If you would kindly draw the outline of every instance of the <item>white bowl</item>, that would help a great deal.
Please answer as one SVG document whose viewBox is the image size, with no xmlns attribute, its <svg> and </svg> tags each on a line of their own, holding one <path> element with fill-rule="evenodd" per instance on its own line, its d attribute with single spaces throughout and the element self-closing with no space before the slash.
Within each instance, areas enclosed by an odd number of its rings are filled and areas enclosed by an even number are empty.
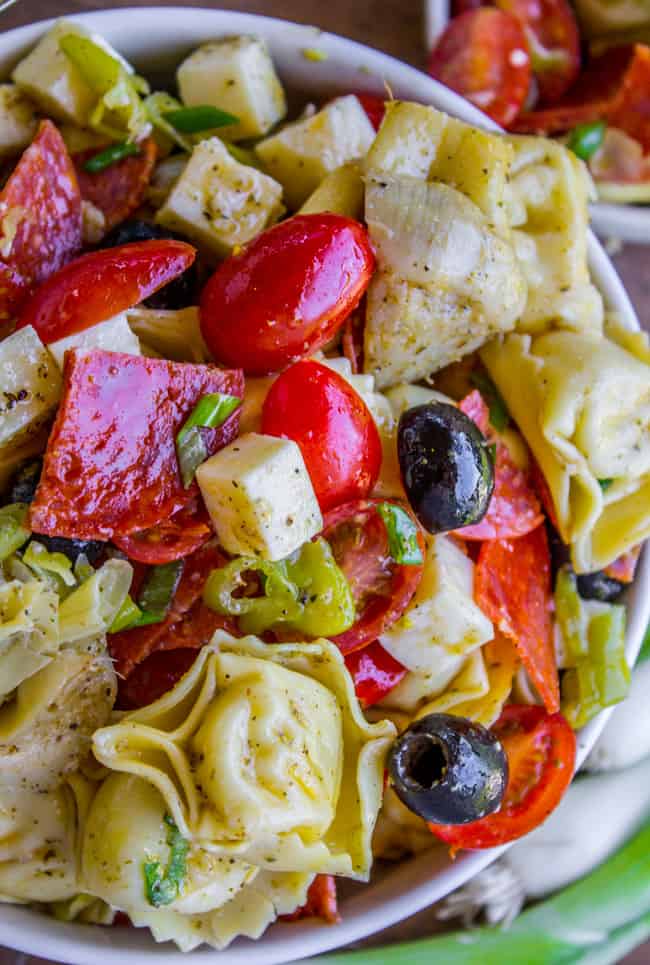
<svg viewBox="0 0 650 965">
<path fill-rule="evenodd" d="M 73 17 L 100 33 L 151 79 L 169 77 L 184 55 L 197 44 L 223 34 L 252 33 L 265 37 L 284 82 L 303 99 L 352 90 L 381 91 L 386 81 L 395 96 L 429 103 L 472 124 L 487 126 L 485 117 L 462 99 L 422 73 L 386 55 L 334 35 L 284 21 L 225 11 L 162 7 L 113 10 Z M 331 926 L 310 922 L 274 925 L 258 943 L 240 939 L 224 952 L 202 949 L 192 953 L 193 959 L 223 965 L 273 965 L 313 955 L 370 935 L 418 911 L 460 886 L 497 857 L 503 849 L 465 854 L 452 863 L 438 850 L 398 864 L 346 898 L 341 905 L 342 924 Z M 61 923 L 29 909 L 0 904 L 0 944 L 37 955 L 79 965 L 171 964 L 189 960 L 170 944 L 156 945 L 146 930 Z M 640 327 L 630 302 L 610 262 L 593 235 L 588 241 L 591 272 L 611 308 L 617 310 L 630 328 Z M 635 660 L 650 614 L 650 557 L 646 552 L 635 584 L 629 594 L 628 657 Z M 0 77 L 6 77 L 14 63 L 36 42 L 51 22 L 30 25 L 0 35 Z M 579 734 L 579 762 L 583 760 L 608 719 L 605 711 Z M 315 46 L 328 56 L 318 64 L 305 58 L 302 50 Z"/>
</svg>

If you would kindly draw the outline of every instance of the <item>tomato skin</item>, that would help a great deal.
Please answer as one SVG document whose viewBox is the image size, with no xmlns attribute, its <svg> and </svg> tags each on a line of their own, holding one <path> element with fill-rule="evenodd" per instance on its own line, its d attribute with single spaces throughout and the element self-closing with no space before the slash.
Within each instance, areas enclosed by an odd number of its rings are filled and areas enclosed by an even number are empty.
<svg viewBox="0 0 650 965">
<path fill-rule="evenodd" d="M 515 16 L 522 25 L 527 36 L 532 63 L 542 102 L 549 104 L 555 103 L 566 93 L 578 76 L 581 64 L 581 50 L 579 29 L 575 15 L 567 0 L 495 0 L 498 8 Z"/>
<path fill-rule="evenodd" d="M 517 117 L 526 100 L 531 76 L 531 66 L 525 34 L 519 21 L 513 16 L 501 10 L 486 7 L 467 11 L 450 22 L 431 53 L 428 68 L 430 75 L 463 96 L 503 127 L 508 127 Z"/>
<path fill-rule="evenodd" d="M 247 374 L 260 375 L 280 370 L 290 363 L 313 353 L 331 338 L 358 304 L 368 285 L 376 262 L 365 229 L 359 222 L 334 214 L 295 215 L 262 233 L 239 254 L 231 256 L 217 269 L 204 288 L 200 308 L 202 335 L 212 353 L 223 365 L 234 359 Z"/>
<path fill-rule="evenodd" d="M 385 107 L 386 95 L 382 96 L 369 93 L 354 92 L 375 130 L 379 130 L 385 114 Z"/>
<path fill-rule="evenodd" d="M 264 402 L 261 433 L 294 440 L 300 448 L 322 511 L 326 512 L 334 506 L 367 496 L 374 487 L 380 472 L 382 453 L 381 441 L 373 418 L 364 401 L 345 379 L 324 365 L 312 360 L 304 360 L 287 368 L 273 384 Z"/>
<path fill-rule="evenodd" d="M 349 581 L 359 617 L 354 626 L 347 631 L 331 638 L 345 656 L 373 642 L 404 613 L 413 596 L 422 577 L 423 565 L 402 565 L 394 563 L 389 555 L 386 528 L 376 508 L 384 499 L 367 499 L 344 504 L 336 507 L 326 514 L 322 536 L 330 543 L 335 559 Z M 424 539 L 418 528 L 418 539 L 424 560 L 425 548 Z M 415 520 L 409 507 L 401 503 L 401 507 Z"/>
<path fill-rule="evenodd" d="M 309 888 L 305 905 L 290 914 L 280 916 L 281 921 L 296 921 L 315 917 L 323 920 L 330 924 L 335 924 L 341 922 L 341 917 L 338 911 L 336 881 L 334 875 L 317 874 Z"/>
<path fill-rule="evenodd" d="M 196 249 L 184 242 L 168 239 L 161 239 L 134 243 L 89 253 L 74 260 L 48 279 L 35 293 L 22 310 L 18 327 L 32 325 L 45 344 L 82 331 L 137 304 L 185 271 L 195 261 Z"/>
<path fill-rule="evenodd" d="M 403 679 L 407 672 L 406 668 L 402 665 L 384 649 L 377 640 L 362 649 L 353 651 L 345 656 L 345 664 L 354 681 L 356 694 L 363 708 L 367 708 L 379 702 Z"/>
<path fill-rule="evenodd" d="M 509 777 L 503 802 L 499 811 L 479 820 L 462 825 L 429 825 L 432 832 L 440 839 L 451 845 L 453 852 L 461 849 L 480 850 L 498 846 L 520 838 L 544 822 L 559 803 L 571 781 L 575 768 L 576 736 L 565 718 L 559 713 L 548 715 L 542 707 L 510 705 L 506 707 L 492 730 L 502 743 L 508 757 Z"/>
</svg>

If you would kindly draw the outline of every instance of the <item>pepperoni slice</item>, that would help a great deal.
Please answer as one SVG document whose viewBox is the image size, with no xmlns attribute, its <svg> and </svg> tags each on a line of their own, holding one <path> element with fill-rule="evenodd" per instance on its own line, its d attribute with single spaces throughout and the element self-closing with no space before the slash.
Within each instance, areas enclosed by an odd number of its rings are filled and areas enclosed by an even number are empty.
<svg viewBox="0 0 650 965">
<path fill-rule="evenodd" d="M 85 351 L 73 350 L 66 354 L 63 395 L 45 455 L 42 475 L 30 512 L 30 526 L 34 532 L 71 538 L 107 540 L 154 527 L 185 506 L 198 490 L 195 482 L 186 491 L 180 478 L 175 447 L 175 436 L 203 394 L 220 392 L 243 397 L 243 373 L 220 369 L 214 365 L 197 365 L 98 350 Z"/>
<path fill-rule="evenodd" d="M 61 135 L 50 120 L 41 123 L 33 143 L 25 151 L 0 194 L 0 224 L 2 231 L 0 250 L 0 323 L 15 317 L 23 302 L 39 284 L 59 269 L 82 248 L 81 197 L 75 171 Z"/>
<path fill-rule="evenodd" d="M 118 678 L 117 708 L 121 710 L 134 710 L 150 704 L 171 690 L 192 665 L 197 655 L 196 651 L 185 649 L 178 649 L 167 652 L 156 652 L 152 654 L 138 666 L 128 679 Z"/>
<path fill-rule="evenodd" d="M 77 173 L 82 199 L 91 202 L 104 214 L 107 231 L 124 220 L 141 205 L 156 162 L 157 150 L 155 142 L 149 137 L 140 146 L 140 153 L 123 159 L 96 173 L 90 173 L 83 167 L 89 159 L 102 152 L 106 148 L 94 148 L 74 155 L 73 160 Z"/>
<path fill-rule="evenodd" d="M 503 634 L 512 639 L 527 671 L 549 713 L 558 712 L 560 705 L 559 683 L 553 641 L 552 617 L 551 561 L 545 527 L 540 525 L 533 531 L 515 540 L 491 540 L 482 544 L 475 570 L 475 599 L 480 608 L 496 625 Z"/>
<path fill-rule="evenodd" d="M 522 536 L 538 527 L 544 518 L 538 498 L 527 474 L 514 463 L 507 445 L 497 438 L 495 460 L 495 486 L 486 515 L 479 523 L 459 529 L 456 534 L 466 540 L 481 540 L 512 539 Z M 459 403 L 459 408 L 475 422 L 484 434 L 489 436 L 489 408 L 478 391 L 473 391 Z"/>
<path fill-rule="evenodd" d="M 320 874 L 315 877 L 309 888 L 305 905 L 289 915 L 280 916 L 282 921 L 295 921 L 315 917 L 323 920 L 330 924 L 335 924 L 342 920 L 338 911 L 336 884 L 335 876 Z"/>
</svg>

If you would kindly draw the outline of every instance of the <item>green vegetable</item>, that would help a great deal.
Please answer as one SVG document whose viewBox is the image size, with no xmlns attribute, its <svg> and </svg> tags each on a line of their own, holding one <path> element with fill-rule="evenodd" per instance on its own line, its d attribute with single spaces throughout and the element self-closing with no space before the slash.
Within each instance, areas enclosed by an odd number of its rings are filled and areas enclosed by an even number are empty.
<svg viewBox="0 0 650 965">
<path fill-rule="evenodd" d="M 165 616 L 174 596 L 181 578 L 184 566 L 184 560 L 180 559 L 166 564 L 155 566 L 149 574 L 140 592 L 138 599 L 138 605 L 144 611 L 161 614 L 161 620 Z"/>
<path fill-rule="evenodd" d="M 556 619 L 571 662 L 562 679 L 562 711 L 574 728 L 582 727 L 601 710 L 623 700 L 629 689 L 630 673 L 625 656 L 625 607 L 618 605 L 610 605 L 594 601 L 584 604 L 577 592 L 575 576 L 565 569 L 558 572 L 555 591 Z"/>
<path fill-rule="evenodd" d="M 81 553 L 77 558 L 74 565 L 74 574 L 78 583 L 82 583 L 94 575 L 95 570 L 89 562 L 85 554 Z"/>
<path fill-rule="evenodd" d="M 271 628 L 286 627 L 311 637 L 336 635 L 350 628 L 356 619 L 354 603 L 348 582 L 338 566 L 326 541 L 320 539 L 306 544 L 297 553 L 285 560 L 274 563 L 254 558 L 239 558 L 220 569 L 212 571 L 204 589 L 204 602 L 220 614 L 239 617 L 239 627 L 245 633 L 259 634 Z"/>
<path fill-rule="evenodd" d="M 112 145 L 89 159 L 83 165 L 85 170 L 90 173 L 97 173 L 122 160 L 127 157 L 137 155 L 140 153 L 138 146 L 130 142 L 123 142 Z"/>
<path fill-rule="evenodd" d="M 604 121 L 598 121 L 596 122 L 579 125 L 570 133 L 567 145 L 578 157 L 584 161 L 588 161 L 602 145 L 604 138 L 607 126 Z"/>
<path fill-rule="evenodd" d="M 28 566 L 38 575 L 44 572 L 51 573 L 60 578 L 67 587 L 75 586 L 77 581 L 72 569 L 72 562 L 65 554 L 57 552 L 49 552 L 44 545 L 32 538 L 22 557 L 24 564 Z"/>
<path fill-rule="evenodd" d="M 132 578 L 133 570 L 130 564 L 123 560 L 112 559 L 107 561 L 88 579 L 78 587 L 59 605 L 59 624 L 61 642 L 71 642 L 108 631 L 121 608 L 128 593 Z"/>
<path fill-rule="evenodd" d="M 227 112 L 210 105 L 201 105 L 192 107 L 183 107 L 165 111 L 161 117 L 176 130 L 184 134 L 190 134 L 199 133 L 238 123 L 239 118 Z"/>
<path fill-rule="evenodd" d="M 408 513 L 402 508 L 390 502 L 385 502 L 377 505 L 377 510 L 384 522 L 387 531 L 390 555 L 396 563 L 404 565 L 419 565 L 423 563 L 423 555 L 417 537 L 417 527 Z"/>
<path fill-rule="evenodd" d="M 637 660 L 637 664 L 643 661 L 650 659 L 650 625 L 646 631 L 646 632 L 639 655 Z"/>
<path fill-rule="evenodd" d="M 0 508 L 0 562 L 5 560 L 25 543 L 30 536 L 30 531 L 26 524 L 29 506 L 24 503 L 13 503 Z"/>
<path fill-rule="evenodd" d="M 642 940 L 650 929 L 650 821 L 614 855 L 589 874 L 557 895 L 526 910 L 506 929 L 488 926 L 436 936 L 425 940 L 390 947 L 321 956 L 319 965 L 400 965 L 407 960 L 410 965 L 430 965 L 433 961 L 451 965 L 503 965 L 510 962 L 532 965 L 613 965 L 638 940 Z"/>
<path fill-rule="evenodd" d="M 59 46 L 66 56 L 79 71 L 88 85 L 98 94 L 102 95 L 109 91 L 118 81 L 124 68 L 120 61 L 103 48 L 94 42 L 91 38 L 71 33 L 60 38 Z"/>
<path fill-rule="evenodd" d="M 598 480 L 599 485 L 603 493 L 607 492 L 607 491 L 611 486 L 614 482 L 614 478 L 603 478 Z"/>
<path fill-rule="evenodd" d="M 189 488 L 193 482 L 196 470 L 208 457 L 208 450 L 200 431 L 201 428 L 215 428 L 223 424 L 232 413 L 241 403 L 241 398 L 221 393 L 212 393 L 202 397 L 178 433 L 176 439 L 176 448 L 182 482 L 185 488 Z"/>
<path fill-rule="evenodd" d="M 165 92 L 154 92 L 144 100 L 144 109 L 147 116 L 154 129 L 154 137 L 164 153 L 168 153 L 175 143 L 185 151 L 191 152 L 193 147 L 192 139 L 184 137 L 164 118 L 166 114 L 181 108 L 181 102 Z"/>
<path fill-rule="evenodd" d="M 489 416 L 490 422 L 494 429 L 498 431 L 503 431 L 508 425 L 510 421 L 510 416 L 505 402 L 496 386 L 487 374 L 475 370 L 471 375 L 471 381 L 474 386 L 479 389 L 489 408 Z"/>
<path fill-rule="evenodd" d="M 128 593 L 108 630 L 109 633 L 115 633 L 138 626 L 142 613 L 140 609 Z"/>
<path fill-rule="evenodd" d="M 189 849 L 189 842 L 180 833 L 174 821 L 169 815 L 165 815 L 164 821 L 168 828 L 167 837 L 167 843 L 170 849 L 170 854 L 167 866 L 163 874 L 159 861 L 144 862 L 143 869 L 147 901 L 154 907 L 158 907 L 170 904 L 179 896 L 186 873 L 187 856 Z"/>
</svg>

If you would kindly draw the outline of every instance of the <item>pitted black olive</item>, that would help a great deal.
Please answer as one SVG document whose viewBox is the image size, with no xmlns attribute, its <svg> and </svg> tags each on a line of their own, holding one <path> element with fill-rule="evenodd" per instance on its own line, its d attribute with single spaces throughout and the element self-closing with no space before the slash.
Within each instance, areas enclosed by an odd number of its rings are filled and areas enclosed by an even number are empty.
<svg viewBox="0 0 650 965">
<path fill-rule="evenodd" d="M 401 416 L 398 429 L 398 454 L 403 482 L 410 504 L 424 528 L 432 533 L 446 532 L 479 522 L 486 513 L 494 486 L 494 468 L 487 441 L 473 421 L 455 406 L 438 401 L 410 408 Z"/>
<path fill-rule="evenodd" d="M 580 596 L 587 600 L 598 600 L 604 602 L 613 602 L 617 600 L 625 588 L 625 584 L 616 579 L 608 576 L 603 570 L 577 575 L 577 589 Z"/>
<path fill-rule="evenodd" d="M 485 817 L 498 809 L 505 793 L 508 777 L 508 765 L 506 755 L 499 740 L 485 728 L 466 719 L 450 715 L 434 713 L 413 722 L 395 741 L 389 754 L 388 769 L 394 789 L 401 801 L 412 811 L 427 821 L 442 824 L 463 824 Z"/>
<path fill-rule="evenodd" d="M 198 303 L 198 278 L 196 262 L 181 275 L 146 299 L 144 303 L 147 307 L 163 310 L 178 310 Z M 102 247 L 111 247 L 148 240 L 173 238 L 183 240 L 180 236 L 154 224 L 138 219 L 132 219 L 121 223 L 106 235 L 102 243 Z"/>
<path fill-rule="evenodd" d="M 23 463 L 14 474 L 9 484 L 7 495 L 6 502 L 11 503 L 25 503 L 30 504 L 33 500 L 40 477 L 42 469 L 42 459 L 36 458 Z"/>
</svg>

